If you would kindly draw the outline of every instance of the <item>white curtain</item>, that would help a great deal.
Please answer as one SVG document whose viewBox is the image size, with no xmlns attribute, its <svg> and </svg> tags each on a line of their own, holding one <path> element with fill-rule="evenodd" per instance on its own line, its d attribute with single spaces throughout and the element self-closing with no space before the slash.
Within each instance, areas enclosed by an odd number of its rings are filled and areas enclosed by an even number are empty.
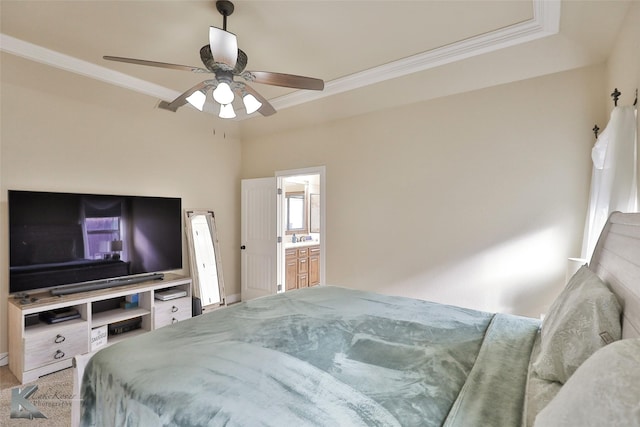
<svg viewBox="0 0 640 427">
<path fill-rule="evenodd" d="M 590 199 L 583 241 L 582 258 L 590 260 L 598 238 L 610 213 L 615 211 L 628 212 L 635 212 L 638 208 L 637 173 L 637 133 L 636 110 L 634 106 L 614 107 L 609 122 L 592 149 L 593 166 Z"/>
</svg>

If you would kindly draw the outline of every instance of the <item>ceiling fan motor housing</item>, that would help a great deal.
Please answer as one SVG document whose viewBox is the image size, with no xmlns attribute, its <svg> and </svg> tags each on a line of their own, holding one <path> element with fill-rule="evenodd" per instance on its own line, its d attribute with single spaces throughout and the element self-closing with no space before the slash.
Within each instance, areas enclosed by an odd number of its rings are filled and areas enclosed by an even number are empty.
<svg viewBox="0 0 640 427">
<path fill-rule="evenodd" d="M 233 75 L 232 71 L 219 69 L 215 72 L 217 83 L 224 82 L 230 85 L 233 81 Z"/>
</svg>

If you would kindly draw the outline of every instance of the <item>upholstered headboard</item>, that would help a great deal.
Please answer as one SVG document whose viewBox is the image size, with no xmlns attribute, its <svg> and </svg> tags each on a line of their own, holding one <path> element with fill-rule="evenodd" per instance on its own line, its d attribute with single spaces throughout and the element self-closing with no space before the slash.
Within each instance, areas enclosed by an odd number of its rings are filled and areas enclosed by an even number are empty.
<svg viewBox="0 0 640 427">
<path fill-rule="evenodd" d="M 623 308 L 622 330 L 623 338 L 629 338 L 640 337 L 640 213 L 627 213 L 613 212 L 609 218 L 600 236 L 588 267 L 607 283 L 618 298 Z"/>
</svg>

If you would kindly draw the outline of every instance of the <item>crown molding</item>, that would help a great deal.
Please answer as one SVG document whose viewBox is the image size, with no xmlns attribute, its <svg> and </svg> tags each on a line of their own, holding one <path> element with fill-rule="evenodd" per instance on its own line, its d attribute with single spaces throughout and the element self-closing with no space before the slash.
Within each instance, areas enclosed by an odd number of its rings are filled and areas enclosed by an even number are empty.
<svg viewBox="0 0 640 427">
<path fill-rule="evenodd" d="M 523 43 L 559 33 L 561 6 L 561 0 L 533 0 L 533 18 L 519 23 L 418 54 L 327 82 L 323 91 L 307 91 L 301 90 L 269 100 L 275 109 L 280 110 L 388 80 L 400 77 Z M 64 54 L 0 33 L 0 50 L 8 53 L 131 90 L 170 102 L 179 96 L 180 92 Z M 240 113 L 238 119 L 250 117 Z"/>
<path fill-rule="evenodd" d="M 20 57 L 74 73 L 118 86 L 154 97 L 170 101 L 179 96 L 180 92 L 104 67 L 64 54 L 0 33 L 0 50 Z"/>
<path fill-rule="evenodd" d="M 561 8 L 560 0 L 533 0 L 533 18 L 513 25 L 418 54 L 327 82 L 323 92 L 298 91 L 269 100 L 273 107 L 279 110 L 326 97 L 422 71 L 494 51 L 553 35 L 559 32 Z"/>
</svg>

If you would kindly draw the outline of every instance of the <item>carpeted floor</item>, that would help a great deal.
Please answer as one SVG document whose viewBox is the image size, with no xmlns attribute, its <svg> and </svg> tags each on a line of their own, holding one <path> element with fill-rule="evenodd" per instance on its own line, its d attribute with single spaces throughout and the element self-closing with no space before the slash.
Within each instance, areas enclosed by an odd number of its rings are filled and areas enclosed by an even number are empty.
<svg viewBox="0 0 640 427">
<path fill-rule="evenodd" d="M 34 427 L 67 427 L 71 425 L 71 415 L 72 401 L 78 396 L 73 396 L 73 369 L 70 368 L 44 376 L 33 382 L 21 385 L 14 375 L 9 371 L 7 366 L 1 366 L 0 371 L 0 426 L 13 427 L 29 426 Z M 23 393 L 25 386 L 36 385 L 37 389 L 27 400 L 47 418 L 26 419 L 11 418 L 11 409 L 12 389 L 18 389 Z"/>
</svg>

